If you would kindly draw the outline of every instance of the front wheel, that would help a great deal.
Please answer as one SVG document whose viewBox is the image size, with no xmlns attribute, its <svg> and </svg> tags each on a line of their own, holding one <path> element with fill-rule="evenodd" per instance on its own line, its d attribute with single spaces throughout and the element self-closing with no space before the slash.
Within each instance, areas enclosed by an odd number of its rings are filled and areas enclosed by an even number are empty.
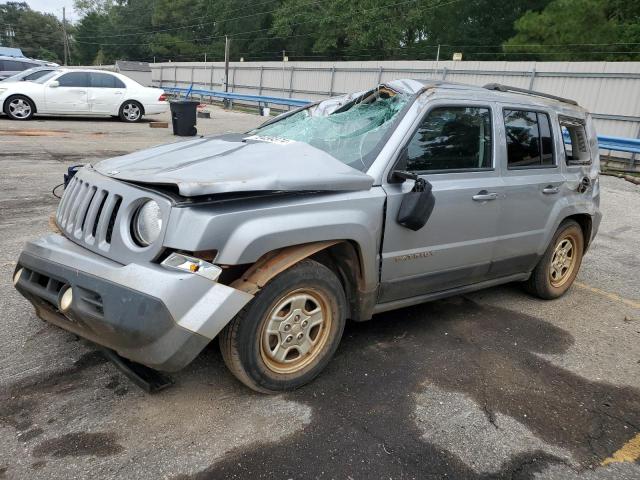
<svg viewBox="0 0 640 480">
<path fill-rule="evenodd" d="M 35 106 L 29 98 L 21 95 L 18 95 L 8 98 L 5 104 L 5 112 L 12 120 L 28 120 L 32 119 L 35 113 Z"/>
<path fill-rule="evenodd" d="M 260 392 L 271 393 L 293 390 L 313 380 L 327 364 L 335 352 L 342 336 L 346 319 L 347 304 L 344 291 L 339 279 L 330 269 L 313 260 L 304 260 L 275 277 L 254 298 L 221 332 L 219 340 L 224 360 L 231 372 L 248 387 Z"/>
<path fill-rule="evenodd" d="M 578 223 L 572 220 L 567 220 L 560 225 L 544 255 L 534 270 L 526 285 L 527 291 L 543 299 L 554 299 L 563 295 L 573 283 L 578 273 L 581 263 L 584 250 L 584 238 L 582 230 Z"/>
</svg>

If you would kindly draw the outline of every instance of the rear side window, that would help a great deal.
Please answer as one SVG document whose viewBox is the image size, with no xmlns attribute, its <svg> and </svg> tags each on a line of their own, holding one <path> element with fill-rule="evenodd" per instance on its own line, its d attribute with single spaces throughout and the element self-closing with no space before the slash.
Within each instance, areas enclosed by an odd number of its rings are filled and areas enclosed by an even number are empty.
<svg viewBox="0 0 640 480">
<path fill-rule="evenodd" d="M 98 88 L 126 88 L 124 84 L 121 80 L 114 76 L 109 74 L 104 73 L 100 73 L 90 72 L 90 77 L 91 87 Z"/>
<path fill-rule="evenodd" d="M 504 115 L 508 160 L 508 168 L 524 168 L 547 167 L 555 166 L 551 125 L 548 114 L 521 110 L 505 110 Z"/>
<path fill-rule="evenodd" d="M 89 87 L 89 78 L 88 73 L 84 72 L 70 72 L 72 73 L 67 73 L 61 76 L 57 79 L 61 87 Z"/>
<path fill-rule="evenodd" d="M 491 112 L 489 108 L 471 107 L 442 107 L 433 109 L 429 112 L 412 138 L 408 145 L 407 162 L 402 168 L 414 172 L 437 171 L 451 171 L 488 169 L 492 168 L 492 135 Z"/>
<path fill-rule="evenodd" d="M 560 125 L 563 137 L 566 164 L 591 164 L 591 159 L 586 131 L 583 121 L 567 117 L 560 117 Z"/>
</svg>

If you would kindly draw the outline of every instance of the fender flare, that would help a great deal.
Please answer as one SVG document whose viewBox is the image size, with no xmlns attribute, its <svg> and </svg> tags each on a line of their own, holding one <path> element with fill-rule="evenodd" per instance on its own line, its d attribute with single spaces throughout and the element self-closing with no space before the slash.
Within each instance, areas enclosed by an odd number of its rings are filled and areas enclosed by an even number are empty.
<svg viewBox="0 0 640 480">
<path fill-rule="evenodd" d="M 280 273 L 286 270 L 300 261 L 311 256 L 320 251 L 343 241 L 341 240 L 336 240 L 332 241 L 322 241 L 287 247 L 270 252 L 264 255 L 253 264 L 242 276 L 231 283 L 231 287 L 245 292 L 254 295 L 258 292 L 273 278 Z"/>
</svg>

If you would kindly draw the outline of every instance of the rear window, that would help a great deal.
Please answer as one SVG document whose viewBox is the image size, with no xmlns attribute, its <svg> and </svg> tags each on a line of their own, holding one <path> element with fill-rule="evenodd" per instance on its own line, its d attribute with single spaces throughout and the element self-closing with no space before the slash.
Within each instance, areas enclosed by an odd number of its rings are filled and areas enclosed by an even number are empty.
<svg viewBox="0 0 640 480">
<path fill-rule="evenodd" d="M 508 169 L 521 168 L 551 167 L 555 166 L 551 125 L 548 114 L 544 113 L 520 110 L 504 110 L 504 115 L 508 160 Z"/>
<path fill-rule="evenodd" d="M 24 79 L 27 81 L 31 81 L 36 80 L 51 72 L 48 70 L 40 70 L 25 76 Z"/>
</svg>

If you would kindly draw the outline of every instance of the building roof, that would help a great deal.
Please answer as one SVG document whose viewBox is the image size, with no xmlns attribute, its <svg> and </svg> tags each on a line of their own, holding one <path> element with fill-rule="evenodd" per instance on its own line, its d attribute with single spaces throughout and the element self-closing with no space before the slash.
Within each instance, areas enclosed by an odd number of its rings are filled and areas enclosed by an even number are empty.
<svg viewBox="0 0 640 480">
<path fill-rule="evenodd" d="M 152 72 L 148 62 L 127 61 L 119 60 L 116 63 L 116 71 L 127 71 L 148 72 Z"/>
</svg>

